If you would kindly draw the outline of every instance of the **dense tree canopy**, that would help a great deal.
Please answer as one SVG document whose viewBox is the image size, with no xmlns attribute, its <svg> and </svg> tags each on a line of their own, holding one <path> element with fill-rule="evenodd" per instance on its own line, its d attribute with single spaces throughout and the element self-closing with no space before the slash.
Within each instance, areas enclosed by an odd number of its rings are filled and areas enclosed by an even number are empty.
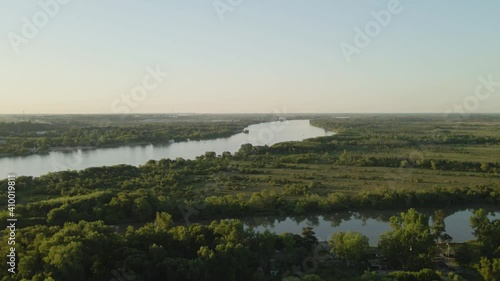
<svg viewBox="0 0 500 281">
<path fill-rule="evenodd" d="M 381 237 L 379 245 L 385 257 L 394 265 L 400 264 L 405 268 L 413 270 L 420 269 L 430 266 L 430 262 L 434 252 L 434 237 L 431 235 L 427 217 L 413 209 L 410 209 L 406 212 L 402 212 L 400 216 L 391 217 L 390 224 L 392 231 L 384 233 Z"/>
<path fill-rule="evenodd" d="M 369 242 L 367 237 L 359 233 L 349 231 L 345 233 L 343 232 L 334 233 L 331 238 L 328 242 L 331 248 L 331 252 L 338 258 L 349 266 L 359 267 L 363 265 L 366 261 L 369 255 Z"/>
</svg>

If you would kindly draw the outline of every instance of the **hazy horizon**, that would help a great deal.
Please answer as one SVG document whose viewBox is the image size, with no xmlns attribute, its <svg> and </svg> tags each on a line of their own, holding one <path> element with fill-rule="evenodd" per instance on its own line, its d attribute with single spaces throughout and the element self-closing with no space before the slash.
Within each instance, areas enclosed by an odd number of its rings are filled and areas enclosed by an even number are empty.
<svg viewBox="0 0 500 281">
<path fill-rule="evenodd" d="M 280 115 L 352 115 L 449 115 L 442 112 L 369 112 L 273 112 L 268 112 L 197 112 L 199 113 L 191 112 L 144 112 L 122 113 L 46 113 L 0 113 L 0 116 L 29 116 L 40 115 L 44 116 L 59 115 L 131 115 L 268 115 L 270 114 L 279 116 Z M 467 114 L 454 113 L 448 114 L 451 115 L 463 116 L 472 115 L 498 115 L 500 112 L 478 112 L 474 113 L 465 113 Z"/>
<path fill-rule="evenodd" d="M 496 14 L 500 7 L 498 2 L 441 1 L 431 2 L 405 0 L 369 1 L 319 1 L 312 3 L 295 0 L 267 1 L 158 1 L 86 2 L 73 0 L 44 0 L 27 2 L 11 1 L 4 3 L 0 15 L 0 32 L 5 40 L 0 40 L 0 95 L 2 99 L 0 114 L 102 114 L 123 113 L 139 114 L 220 113 L 371 113 L 500 113 L 500 39 L 497 35 L 500 19 Z"/>
</svg>

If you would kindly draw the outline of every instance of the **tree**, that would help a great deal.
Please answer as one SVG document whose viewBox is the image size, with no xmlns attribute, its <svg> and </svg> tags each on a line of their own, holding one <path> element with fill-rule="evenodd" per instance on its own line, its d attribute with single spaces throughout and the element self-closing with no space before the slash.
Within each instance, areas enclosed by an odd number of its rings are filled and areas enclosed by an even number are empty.
<svg viewBox="0 0 500 281">
<path fill-rule="evenodd" d="M 307 250 L 311 250 L 313 246 L 317 245 L 318 244 L 318 240 L 315 235 L 315 233 L 313 230 L 313 228 L 308 226 L 309 227 L 304 227 L 302 230 L 302 236 L 304 245 Z"/>
<path fill-rule="evenodd" d="M 141 221 L 145 221 L 153 215 L 153 209 L 149 200 L 145 197 L 140 197 L 134 200 L 134 202 L 133 211 L 136 218 Z"/>
<path fill-rule="evenodd" d="M 478 241 L 482 243 L 482 254 L 488 257 L 492 257 L 496 253 L 500 253 L 500 220 L 496 220 L 492 221 L 489 220 L 487 211 L 483 209 L 478 209 L 470 219 L 471 225 L 474 230 L 474 234 L 477 238 Z"/>
<path fill-rule="evenodd" d="M 300 256 L 300 249 L 297 244 L 296 236 L 290 233 L 281 234 L 276 242 L 276 248 L 282 252 L 282 257 L 284 264 L 285 268 L 290 268 L 296 263 Z M 301 237 L 297 235 L 298 239 Z"/>
<path fill-rule="evenodd" d="M 480 238 L 482 229 L 486 227 L 490 222 L 487 216 L 488 215 L 486 210 L 482 208 L 480 209 L 475 211 L 473 216 L 470 219 L 471 226 L 472 226 L 475 232 L 474 233 L 478 239 Z"/>
<path fill-rule="evenodd" d="M 476 267 L 478 271 L 485 281 L 496 281 L 500 280 L 500 259 L 495 259 L 491 260 L 485 257 L 481 257 L 480 263 L 476 265 Z"/>
<path fill-rule="evenodd" d="M 463 268 L 467 267 L 472 261 L 472 254 L 471 250 L 468 245 L 469 244 L 463 244 L 461 245 L 455 249 L 455 259 L 458 264 Z"/>
<path fill-rule="evenodd" d="M 231 159 L 232 155 L 230 152 L 226 151 L 225 150 L 222 154 L 222 158 L 225 159 L 229 159 L 227 160 Z"/>
<path fill-rule="evenodd" d="M 109 269 L 116 262 L 117 256 L 112 254 L 118 247 L 118 237 L 113 228 L 107 226 L 102 222 L 91 222 L 81 221 L 77 224 L 73 223 L 66 223 L 62 228 L 57 226 L 47 229 L 50 233 L 45 233 L 44 229 L 33 229 L 33 234 L 27 233 L 30 229 L 23 229 L 24 234 L 28 236 L 31 250 L 25 251 L 36 259 L 25 260 L 25 256 L 20 256 L 20 263 L 35 268 L 41 267 L 44 269 L 35 273 L 50 273 L 55 280 L 98 280 L 109 273 Z M 26 278 L 30 280 L 30 276 L 25 275 Z"/>
<path fill-rule="evenodd" d="M 50 248 L 47 256 L 42 260 L 46 263 L 53 266 L 61 273 L 61 277 L 66 278 L 81 278 L 72 280 L 83 280 L 84 272 L 85 268 L 84 259 L 88 258 L 84 251 L 84 247 L 82 242 L 71 241 L 67 244 L 63 245 L 55 245 Z"/>
<path fill-rule="evenodd" d="M 173 220 L 171 215 L 167 213 L 163 212 L 157 212 L 156 215 L 155 224 L 158 230 L 168 230 L 172 227 L 173 223 Z"/>
<path fill-rule="evenodd" d="M 204 156 L 206 158 L 204 159 L 211 160 L 212 160 L 216 158 L 217 157 L 216 152 L 211 151 L 207 151 Z"/>
<path fill-rule="evenodd" d="M 431 169 L 433 170 L 437 170 L 437 165 L 435 161 L 433 160 L 431 160 L 430 164 L 431 162 Z"/>
<path fill-rule="evenodd" d="M 331 238 L 328 243 L 331 248 L 331 252 L 333 253 L 342 261 L 347 265 L 360 266 L 366 259 L 368 254 L 369 248 L 369 241 L 367 237 L 357 232 L 348 231 L 348 233 L 340 232 L 333 234 Z"/>
<path fill-rule="evenodd" d="M 284 278 L 283 277 L 282 281 L 300 281 L 300 278 L 299 278 L 295 276 L 288 276 Z"/>
<path fill-rule="evenodd" d="M 408 280 L 425 281 L 429 281 L 442 280 L 440 276 L 434 271 L 428 268 L 426 268 L 419 271 L 395 271 L 391 272 L 388 274 L 389 280 L 404 281 Z"/>
<path fill-rule="evenodd" d="M 360 276 L 359 280 L 362 281 L 379 281 L 386 280 L 375 272 L 366 271 Z"/>
<path fill-rule="evenodd" d="M 489 163 L 481 163 L 481 166 L 480 167 L 483 172 L 487 172 L 489 169 Z"/>
<path fill-rule="evenodd" d="M 444 240 L 447 238 L 445 231 L 446 231 L 445 219 L 446 215 L 442 209 L 441 209 L 434 211 L 434 215 L 432 219 L 432 225 L 431 229 L 434 236 L 437 242 Z"/>
<path fill-rule="evenodd" d="M 251 244 L 250 249 L 255 258 L 260 264 L 264 264 L 274 257 L 275 253 L 275 247 L 278 236 L 268 230 L 267 230 L 262 233 L 255 233 L 251 240 Z"/>
<path fill-rule="evenodd" d="M 379 244 L 383 254 L 393 265 L 401 265 L 410 270 L 418 270 L 431 264 L 431 257 L 435 249 L 433 236 L 430 232 L 428 222 L 428 218 L 422 214 L 418 213 L 415 209 L 409 209 L 406 213 L 402 212 L 399 216 L 394 216 L 390 218 L 390 226 L 392 230 L 382 234 Z"/>
<path fill-rule="evenodd" d="M 302 281 L 323 281 L 323 279 L 317 275 L 313 274 L 307 274 L 309 275 L 305 275 L 302 279 Z"/>
<path fill-rule="evenodd" d="M 254 150 L 254 147 L 250 144 L 249 143 L 241 145 L 240 149 L 237 151 L 235 155 L 241 157 L 243 157 L 248 156 L 252 154 Z"/>
</svg>

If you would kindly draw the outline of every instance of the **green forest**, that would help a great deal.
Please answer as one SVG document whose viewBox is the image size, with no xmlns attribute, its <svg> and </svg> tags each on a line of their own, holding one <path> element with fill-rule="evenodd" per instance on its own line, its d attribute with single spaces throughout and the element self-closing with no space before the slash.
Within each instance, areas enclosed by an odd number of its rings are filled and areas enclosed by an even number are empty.
<svg viewBox="0 0 500 281">
<path fill-rule="evenodd" d="M 236 153 L 207 152 L 193 159 L 173 159 L 151 160 L 138 167 L 127 165 L 88 168 L 80 171 L 61 171 L 37 177 L 18 176 L 15 184 L 17 200 L 16 213 L 18 220 L 16 247 L 18 262 L 15 275 L 7 274 L 8 263 L 0 264 L 1 280 L 283 280 L 291 281 L 308 280 L 500 280 L 500 219 L 489 219 L 487 210 L 479 209 L 464 223 L 472 226 L 476 240 L 457 244 L 446 234 L 443 211 L 439 209 L 477 205 L 497 207 L 500 199 L 500 115 L 484 115 L 444 117 L 436 115 L 350 115 L 345 118 L 327 115 L 308 116 L 312 125 L 337 133 L 330 136 L 264 146 L 243 145 Z M 333 233 L 328 241 L 319 241 L 312 228 L 303 228 L 302 234 L 259 232 L 243 227 L 242 218 L 275 215 L 329 214 L 356 210 L 393 210 L 397 215 L 390 217 L 391 230 L 383 234 L 377 247 L 369 246 L 367 237 L 355 232 Z M 96 133 L 105 140 L 99 145 L 220 137 L 240 132 L 245 126 L 264 120 L 274 120 L 272 116 L 245 118 L 208 122 L 204 120 L 176 121 L 126 125 L 115 120 L 112 126 Z M 3 153 L 18 154 L 10 142 L 22 145 L 20 139 L 37 141 L 43 137 L 53 141 L 45 147 L 59 147 L 58 141 L 68 139 L 66 146 L 88 145 L 82 140 L 95 120 L 86 122 L 78 129 L 73 119 L 71 125 L 43 136 L 2 135 L 7 141 Z M 455 255 L 449 258 L 456 266 L 445 270 L 438 266 L 446 247 L 453 248 Z M 18 121 L 0 123 L 2 133 L 20 127 L 32 125 Z M 8 230 L 3 230 L 0 254 L 6 258 L 10 250 L 7 246 Z M 431 218 L 418 210 L 423 207 L 437 210 Z M 3 207 L 0 219 L 6 221 L 9 212 Z M 6 192 L 0 194 L 0 203 L 8 202 Z M 38 123 L 31 132 L 43 130 Z M 8 180 L 1 180 L 0 185 L 6 187 Z"/>
</svg>

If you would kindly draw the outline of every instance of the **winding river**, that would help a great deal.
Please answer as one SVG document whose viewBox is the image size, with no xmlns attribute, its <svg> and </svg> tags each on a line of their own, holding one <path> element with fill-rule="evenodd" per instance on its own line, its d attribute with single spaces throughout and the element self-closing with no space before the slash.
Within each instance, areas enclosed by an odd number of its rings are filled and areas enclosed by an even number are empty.
<svg viewBox="0 0 500 281">
<path fill-rule="evenodd" d="M 213 151 L 220 155 L 223 151 L 236 152 L 242 144 L 249 143 L 253 145 L 272 145 L 280 142 L 295 141 L 322 136 L 332 135 L 332 132 L 327 132 L 323 129 L 311 126 L 308 120 L 291 120 L 289 121 L 260 123 L 247 127 L 248 133 L 240 133 L 229 137 L 210 140 L 176 142 L 163 144 L 136 145 L 132 146 L 128 145 L 110 148 L 88 149 L 80 149 L 67 152 L 59 151 L 53 151 L 47 154 L 32 155 L 0 158 L 0 170 L 3 175 L 10 173 L 27 176 L 39 176 L 51 172 L 66 170 L 79 170 L 91 167 L 105 166 L 121 164 L 138 165 L 144 164 L 149 160 L 159 160 L 165 158 L 173 159 L 180 157 L 187 159 L 192 159 L 209 151 Z"/>
</svg>

